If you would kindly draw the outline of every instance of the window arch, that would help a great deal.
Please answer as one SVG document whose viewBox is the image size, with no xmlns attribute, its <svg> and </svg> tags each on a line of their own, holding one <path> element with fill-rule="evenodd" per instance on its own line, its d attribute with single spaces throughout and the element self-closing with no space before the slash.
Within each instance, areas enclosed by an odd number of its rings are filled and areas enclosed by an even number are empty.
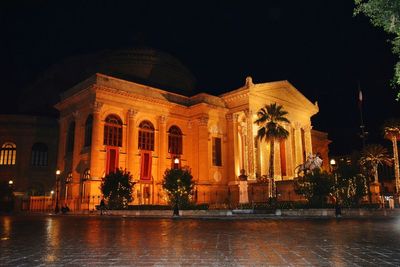
<svg viewBox="0 0 400 267">
<path fill-rule="evenodd" d="M 108 115 L 105 121 L 104 132 L 104 145 L 111 146 L 116 146 L 121 147 L 122 145 L 122 122 L 120 118 L 118 116 L 114 115 Z"/>
<path fill-rule="evenodd" d="M 139 149 L 144 150 L 154 151 L 154 128 L 153 124 L 149 121 L 145 120 L 140 123 L 139 127 L 138 146 Z"/>
<path fill-rule="evenodd" d="M 93 115 L 91 113 L 87 118 L 87 119 L 85 123 L 85 128 L 84 145 L 86 147 L 91 146 L 92 138 L 93 119 Z"/>
<path fill-rule="evenodd" d="M 181 155 L 182 153 L 182 136 L 183 136 L 182 132 L 179 127 L 178 127 L 174 125 L 169 128 L 168 135 L 168 152 L 171 154 L 177 155 Z"/>
<path fill-rule="evenodd" d="M 75 126 L 75 122 L 71 122 L 69 126 L 67 134 L 66 151 L 68 153 L 72 153 L 74 148 L 74 142 Z"/>
<path fill-rule="evenodd" d="M 34 166 L 47 166 L 48 164 L 48 148 L 46 144 L 42 143 L 36 143 L 32 146 L 31 157 L 31 165 Z"/>
<path fill-rule="evenodd" d="M 16 146 L 14 143 L 8 142 L 2 145 L 0 153 L 0 165 L 15 165 L 16 161 Z"/>
</svg>

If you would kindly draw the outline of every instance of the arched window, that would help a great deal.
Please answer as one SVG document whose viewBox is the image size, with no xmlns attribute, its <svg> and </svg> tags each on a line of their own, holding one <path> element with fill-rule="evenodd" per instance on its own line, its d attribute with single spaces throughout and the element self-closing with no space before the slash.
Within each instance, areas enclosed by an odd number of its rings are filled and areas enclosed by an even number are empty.
<svg viewBox="0 0 400 267">
<path fill-rule="evenodd" d="M 105 121 L 104 132 L 104 145 L 111 146 L 116 146 L 121 147 L 122 145 L 122 122 L 120 118 L 115 115 L 108 115 Z"/>
<path fill-rule="evenodd" d="M 85 147 L 91 146 L 92 136 L 93 117 L 91 114 L 90 114 L 87 118 L 85 125 L 85 129 L 84 144 Z"/>
<path fill-rule="evenodd" d="M 168 151 L 170 154 L 177 155 L 181 155 L 182 153 L 182 132 L 179 127 L 175 126 L 171 126 L 169 129 L 168 134 Z"/>
<path fill-rule="evenodd" d="M 32 146 L 31 157 L 31 165 L 34 166 L 47 166 L 48 164 L 48 147 L 43 143 L 36 143 Z"/>
<path fill-rule="evenodd" d="M 73 152 L 74 144 L 75 125 L 75 122 L 71 122 L 69 126 L 67 134 L 66 151 L 67 153 L 71 153 Z"/>
<path fill-rule="evenodd" d="M 0 165 L 15 165 L 16 161 L 16 145 L 13 143 L 11 143 L 7 142 L 2 145 L 0 153 Z"/>
<path fill-rule="evenodd" d="M 149 121 L 145 120 L 140 123 L 139 128 L 138 144 L 138 148 L 142 150 L 154 151 L 154 128 L 153 124 Z"/>
</svg>

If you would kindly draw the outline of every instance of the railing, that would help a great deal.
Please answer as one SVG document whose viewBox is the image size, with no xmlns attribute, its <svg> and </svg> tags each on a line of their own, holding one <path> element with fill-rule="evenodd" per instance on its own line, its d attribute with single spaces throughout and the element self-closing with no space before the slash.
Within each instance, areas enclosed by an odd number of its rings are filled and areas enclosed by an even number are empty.
<svg viewBox="0 0 400 267">
<path fill-rule="evenodd" d="M 193 203 L 202 204 L 208 204 L 211 209 L 230 208 L 234 208 L 238 206 L 241 192 L 239 190 L 238 186 L 231 186 L 224 188 L 215 188 L 197 189 L 192 196 Z M 100 203 L 102 196 L 100 195 L 93 195 L 74 198 L 59 199 L 59 208 L 68 207 L 70 211 L 93 211 Z M 44 196 L 31 197 L 23 202 L 23 209 L 25 210 L 42 212 L 53 211 L 55 208 L 55 198 Z M 164 191 L 159 191 L 152 195 L 144 196 L 137 193 L 133 195 L 133 201 L 129 204 L 136 205 L 168 205 L 168 200 Z M 268 194 L 268 185 L 264 184 L 254 184 L 248 186 L 248 200 L 250 205 L 262 203 L 267 203 L 269 199 Z M 278 188 L 277 199 L 280 201 L 294 201 L 299 200 L 299 196 L 292 190 L 283 190 Z"/>
</svg>

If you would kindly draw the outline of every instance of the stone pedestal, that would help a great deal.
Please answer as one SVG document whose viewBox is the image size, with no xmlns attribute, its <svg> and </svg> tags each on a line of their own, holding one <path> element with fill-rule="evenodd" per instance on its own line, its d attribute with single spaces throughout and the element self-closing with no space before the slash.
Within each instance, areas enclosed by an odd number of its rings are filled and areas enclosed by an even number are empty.
<svg viewBox="0 0 400 267">
<path fill-rule="evenodd" d="M 240 181 L 239 182 L 239 204 L 242 204 L 249 203 L 248 192 L 248 188 L 247 175 L 245 175 L 245 172 L 242 168 L 241 173 L 241 174 L 239 177 Z"/>
<path fill-rule="evenodd" d="M 246 181 L 239 181 L 239 203 L 242 204 L 249 203 L 248 194 L 248 182 Z"/>
<path fill-rule="evenodd" d="M 371 199 L 373 204 L 374 203 L 381 203 L 380 188 L 380 184 L 375 182 L 372 182 L 370 185 Z"/>
</svg>

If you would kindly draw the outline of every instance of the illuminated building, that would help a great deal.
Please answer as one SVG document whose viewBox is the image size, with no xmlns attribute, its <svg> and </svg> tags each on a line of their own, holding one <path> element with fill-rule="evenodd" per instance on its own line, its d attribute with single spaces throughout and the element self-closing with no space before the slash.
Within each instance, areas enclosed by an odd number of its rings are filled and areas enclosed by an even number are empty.
<svg viewBox="0 0 400 267">
<path fill-rule="evenodd" d="M 197 191 L 201 196 L 198 202 L 212 202 L 213 193 L 223 196 L 237 189 L 238 179 L 241 169 L 245 169 L 249 184 L 257 184 L 257 178 L 268 172 L 269 144 L 257 140 L 256 112 L 265 105 L 276 102 L 284 107 L 291 123 L 283 126 L 290 132 L 290 137 L 275 147 L 275 181 L 294 179 L 294 168 L 304 162 L 307 153 L 317 152 L 315 146 L 319 145 L 323 158 L 327 160 L 327 146 L 329 142 L 324 133 L 312 131 L 311 117 L 318 112 L 318 106 L 307 99 L 292 85 L 287 81 L 282 81 L 254 84 L 249 76 L 246 80 L 244 86 L 218 96 L 202 93 L 189 97 L 148 86 L 97 73 L 63 93 L 60 102 L 55 106 L 60 112 L 60 132 L 58 152 L 58 165 L 65 177 L 71 177 L 68 186 L 63 194 L 69 199 L 81 199 L 81 204 L 74 204 L 78 210 L 80 205 L 86 207 L 88 198 L 101 195 L 99 188 L 103 176 L 117 168 L 127 169 L 136 181 L 134 197 L 134 204 L 165 204 L 161 183 L 165 169 L 173 167 L 175 158 L 180 158 L 179 164 L 189 166 L 196 182 Z M 313 135 L 316 141 L 313 148 Z"/>
</svg>

